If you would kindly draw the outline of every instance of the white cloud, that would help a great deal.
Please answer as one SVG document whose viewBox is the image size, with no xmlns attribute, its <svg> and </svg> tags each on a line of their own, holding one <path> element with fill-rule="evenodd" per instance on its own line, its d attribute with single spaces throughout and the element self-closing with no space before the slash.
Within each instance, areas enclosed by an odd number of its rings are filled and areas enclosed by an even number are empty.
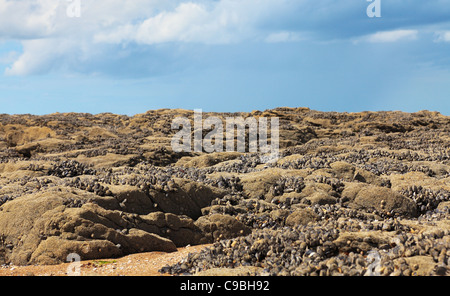
<svg viewBox="0 0 450 296">
<path fill-rule="evenodd" d="M 188 3 L 182 3 L 172 11 L 164 11 L 135 25 L 128 23 L 105 33 L 101 31 L 93 37 L 96 42 L 118 43 L 125 42 L 134 42 L 146 44 L 152 44 L 176 41 L 195 41 L 203 39 L 207 40 L 208 36 L 204 36 L 208 27 L 204 25 L 209 21 L 210 16 L 208 11 L 201 5 L 190 2 Z"/>
<path fill-rule="evenodd" d="M 47 39 L 37 39 L 33 40 L 26 40 L 22 41 L 23 48 L 24 52 L 13 62 L 11 66 L 6 68 L 5 73 L 7 75 L 27 75 L 42 72 L 51 68 L 53 63 L 59 59 L 61 55 L 66 53 L 70 46 L 66 46 L 66 43 L 61 40 Z"/>
<path fill-rule="evenodd" d="M 0 0 L 0 39 L 19 41 L 23 44 L 23 52 L 10 64 L 5 73 L 12 75 L 24 75 L 47 72 L 57 68 L 78 69 L 80 64 L 90 62 L 95 58 L 107 61 L 115 58 L 105 55 L 113 52 L 101 51 L 105 49 L 117 48 L 115 55 L 134 54 L 129 51 L 119 52 L 121 48 L 126 48 L 128 44 L 138 45 L 154 45 L 164 43 L 178 43 L 227 44 L 248 41 L 275 43 L 303 41 L 305 32 L 309 32 L 307 37 L 324 35 L 336 38 L 353 38 L 341 33 L 348 30 L 354 22 L 351 18 L 357 9 L 350 0 L 337 4 L 333 0 L 321 1 L 291 0 L 106 0 L 81 0 L 81 18 L 71 18 L 67 16 L 67 7 L 72 3 L 66 0 Z M 418 37 L 418 30 L 391 30 L 364 36 L 356 41 L 379 43 L 413 40 Z M 368 32 L 355 27 L 354 37 Z M 448 41 L 449 37 L 444 33 L 438 36 L 439 41 Z M 98 65 L 107 65 L 99 61 Z"/>
<path fill-rule="evenodd" d="M 222 0 L 212 2 L 200 0 L 195 0 L 188 2 L 180 0 L 99 0 L 93 1 L 81 0 L 81 18 L 72 18 L 67 15 L 67 8 L 72 2 L 56 0 L 30 0 L 16 1 L 0 0 L 0 38 L 20 41 L 23 46 L 23 53 L 6 69 L 5 74 L 12 75 L 25 75 L 44 72 L 74 65 L 81 59 L 80 55 L 89 56 L 91 52 L 96 52 L 105 46 L 125 45 L 129 43 L 144 44 L 150 45 L 171 42 L 194 42 L 212 44 L 232 43 L 258 36 L 254 23 L 267 15 L 280 0 L 250 0 L 246 1 Z"/>
<path fill-rule="evenodd" d="M 416 30 L 395 30 L 391 31 L 388 31 L 378 32 L 365 37 L 364 39 L 368 42 L 375 43 L 382 43 L 393 42 L 402 41 L 415 40 L 417 39 L 418 31 Z"/>
<path fill-rule="evenodd" d="M 450 42 L 450 31 L 439 31 L 441 32 L 436 32 L 435 35 L 436 35 L 435 42 Z"/>
<path fill-rule="evenodd" d="M 10 64 L 14 62 L 20 55 L 20 53 L 16 51 L 13 50 L 5 53 L 1 55 L 0 56 L 0 64 Z"/>
<path fill-rule="evenodd" d="M 56 28 L 55 18 L 59 7 L 60 7 L 60 1 L 46 0 L 16 1 L 0 0 L 0 36 L 4 37 L 25 39 L 29 38 L 44 37 L 53 33 Z"/>
<path fill-rule="evenodd" d="M 49 72 L 54 69 L 56 70 L 67 69 L 79 69 L 83 63 L 90 62 L 100 55 L 97 49 L 93 48 L 91 44 L 81 39 L 51 38 L 40 39 L 24 40 L 21 42 L 23 47 L 23 54 L 16 55 L 16 59 L 12 62 L 10 66 L 5 69 L 5 74 L 10 76 L 40 74 Z"/>
<path fill-rule="evenodd" d="M 154 17 L 147 19 L 137 27 L 135 38 L 137 42 L 148 44 L 161 43 L 173 41 L 195 41 L 203 39 L 207 40 L 207 37 L 203 38 L 202 34 L 208 33 L 208 27 L 204 25 L 212 20 L 209 20 L 210 14 L 203 6 L 195 3 L 188 2 L 180 4 L 173 12 L 164 12 L 159 14 Z"/>
<path fill-rule="evenodd" d="M 301 35 L 297 32 L 282 31 L 280 32 L 272 33 L 268 35 L 265 39 L 266 42 L 271 43 L 289 42 L 293 42 L 300 41 L 301 39 Z"/>
<path fill-rule="evenodd" d="M 233 0 L 222 0 L 213 5 L 209 5 L 191 2 L 181 3 L 171 11 L 164 10 L 157 14 L 135 24 L 127 23 L 111 30 L 99 31 L 94 37 L 96 42 L 120 43 L 123 42 L 136 42 L 142 44 L 154 44 L 170 42 L 196 42 L 210 44 L 219 44 L 236 42 L 247 38 L 255 34 L 255 28 L 250 24 L 259 16 L 250 14 L 245 6 Z M 265 2 L 275 2 L 273 0 Z"/>
</svg>

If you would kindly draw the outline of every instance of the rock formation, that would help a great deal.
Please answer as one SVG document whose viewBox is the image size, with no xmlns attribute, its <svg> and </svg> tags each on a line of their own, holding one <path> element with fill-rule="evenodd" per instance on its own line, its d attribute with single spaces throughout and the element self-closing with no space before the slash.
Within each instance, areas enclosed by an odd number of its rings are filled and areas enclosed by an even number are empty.
<svg viewBox="0 0 450 296">
<path fill-rule="evenodd" d="M 415 113 L 391 112 L 369 112 L 351 113 L 321 112 L 303 108 L 278 108 L 248 113 L 203 113 L 204 117 L 212 115 L 222 119 L 232 116 L 278 117 L 280 124 L 280 157 L 276 162 L 264 163 L 259 153 L 241 152 L 173 152 L 170 143 L 176 131 L 171 129 L 171 121 L 178 116 L 192 117 L 193 111 L 161 109 L 132 116 L 105 114 L 70 113 L 43 115 L 0 115 L 0 264 L 54 264 L 64 262 L 68 254 L 77 253 L 84 259 L 112 258 L 138 252 L 157 251 L 170 252 L 187 245 L 214 243 L 210 250 L 161 271 L 175 273 L 192 273 L 237 268 L 241 274 L 246 267 L 249 274 L 295 275 L 313 274 L 324 275 L 405 274 L 447 274 L 450 254 L 450 118 L 436 112 L 423 111 Z"/>
</svg>

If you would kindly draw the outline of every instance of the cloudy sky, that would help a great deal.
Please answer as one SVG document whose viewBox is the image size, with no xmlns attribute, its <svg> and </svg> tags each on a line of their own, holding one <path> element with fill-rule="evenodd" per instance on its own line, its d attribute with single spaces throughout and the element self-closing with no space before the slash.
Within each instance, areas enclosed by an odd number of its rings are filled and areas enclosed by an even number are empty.
<svg viewBox="0 0 450 296">
<path fill-rule="evenodd" d="M 109 112 L 132 115 L 152 109 L 167 108 L 202 109 L 206 111 L 241 111 L 262 110 L 282 106 L 303 106 L 325 111 L 401 110 L 411 112 L 427 109 L 450 115 L 450 0 L 381 0 L 381 17 L 369 17 L 366 10 L 371 3 L 365 0 L 75 0 L 0 0 L 0 113 L 21 113 L 44 114 L 56 112 Z"/>
</svg>

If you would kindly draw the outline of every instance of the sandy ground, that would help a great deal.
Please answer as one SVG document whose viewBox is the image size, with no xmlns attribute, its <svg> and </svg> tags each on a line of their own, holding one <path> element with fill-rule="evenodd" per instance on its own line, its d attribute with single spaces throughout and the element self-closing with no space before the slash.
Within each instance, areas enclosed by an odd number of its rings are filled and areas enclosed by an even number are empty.
<svg viewBox="0 0 450 296">
<path fill-rule="evenodd" d="M 0 267 L 0 276 L 66 276 L 76 274 L 83 276 L 157 276 L 164 275 L 157 271 L 164 266 L 174 264 L 178 262 L 190 253 L 196 253 L 210 245 L 198 245 L 179 248 L 177 252 L 170 253 L 160 252 L 153 252 L 133 254 L 121 258 L 80 261 L 79 263 L 66 263 L 57 265 L 43 266 L 12 266 Z"/>
</svg>

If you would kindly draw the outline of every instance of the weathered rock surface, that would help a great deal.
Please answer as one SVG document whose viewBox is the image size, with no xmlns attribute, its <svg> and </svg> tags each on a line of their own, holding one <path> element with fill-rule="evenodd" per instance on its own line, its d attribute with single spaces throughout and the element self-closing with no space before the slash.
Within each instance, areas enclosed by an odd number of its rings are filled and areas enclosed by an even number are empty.
<svg viewBox="0 0 450 296">
<path fill-rule="evenodd" d="M 411 199 L 406 197 L 401 194 L 397 193 L 392 190 L 388 188 L 375 186 L 367 186 L 360 189 L 352 203 L 357 207 L 361 207 L 367 210 L 371 210 L 372 209 L 379 213 L 383 213 L 399 214 L 406 217 L 414 217 L 417 213 L 417 206 L 415 202 Z"/>
<path fill-rule="evenodd" d="M 230 239 L 236 237 L 236 236 L 247 235 L 251 233 L 251 229 L 237 220 L 233 217 L 228 215 L 220 214 L 210 214 L 212 215 L 200 217 L 195 223 L 198 228 L 206 235 L 201 241 L 201 243 L 212 243 L 219 240 L 224 239 Z"/>
<path fill-rule="evenodd" d="M 43 115 L 0 115 L 0 264 L 54 264 L 66 261 L 68 253 L 77 253 L 84 259 L 107 258 L 154 250 L 170 252 L 187 245 L 214 243 L 209 251 L 165 269 L 172 273 L 304 275 L 365 275 L 370 274 L 393 275 L 449 275 L 450 241 L 450 118 L 436 112 L 423 111 L 415 113 L 389 112 L 338 113 L 313 111 L 306 108 L 278 108 L 248 113 L 203 113 L 204 118 L 213 115 L 222 119 L 232 116 L 278 117 L 280 121 L 280 159 L 266 164 L 259 153 L 222 152 L 208 153 L 172 151 L 170 143 L 176 131 L 171 129 L 171 121 L 178 116 L 192 117 L 193 111 L 167 109 L 150 111 L 130 117 L 106 113 L 96 115 L 76 113 Z"/>
</svg>

